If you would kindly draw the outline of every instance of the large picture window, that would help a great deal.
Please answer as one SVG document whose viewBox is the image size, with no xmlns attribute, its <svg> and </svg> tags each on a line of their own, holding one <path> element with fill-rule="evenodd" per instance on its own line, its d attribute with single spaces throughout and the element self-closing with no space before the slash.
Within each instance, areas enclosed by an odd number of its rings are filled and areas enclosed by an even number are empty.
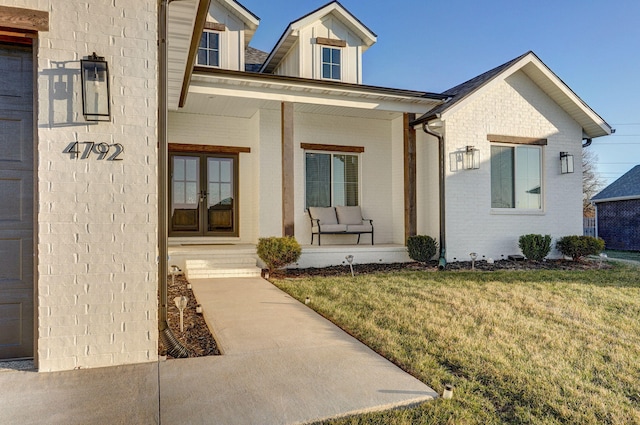
<svg viewBox="0 0 640 425">
<path fill-rule="evenodd" d="M 337 48 L 322 47 L 322 78 L 326 79 L 341 80 L 341 50 Z"/>
<path fill-rule="evenodd" d="M 204 31 L 202 35 L 198 49 L 197 60 L 197 65 L 211 66 L 216 67 L 220 66 L 220 56 L 219 47 L 220 35 L 218 32 Z"/>
<path fill-rule="evenodd" d="M 491 208 L 538 209 L 542 209 L 542 178 L 541 174 L 542 166 L 542 148 L 535 146 L 513 146 L 491 145 Z"/>
<path fill-rule="evenodd" d="M 352 154 L 305 152 L 306 207 L 353 206 L 358 205 L 359 191 L 359 156 Z"/>
</svg>

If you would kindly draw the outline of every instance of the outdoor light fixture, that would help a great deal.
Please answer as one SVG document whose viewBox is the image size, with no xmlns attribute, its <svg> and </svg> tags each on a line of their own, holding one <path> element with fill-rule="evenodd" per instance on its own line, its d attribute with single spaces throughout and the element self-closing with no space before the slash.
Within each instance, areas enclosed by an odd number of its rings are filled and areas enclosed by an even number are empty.
<svg viewBox="0 0 640 425">
<path fill-rule="evenodd" d="M 349 265 L 352 277 L 354 276 L 353 265 L 354 256 L 352 255 L 347 255 L 345 258 L 347 261 Z"/>
<path fill-rule="evenodd" d="M 81 61 L 82 94 L 83 114 L 86 121 L 111 121 L 110 100 L 110 90 L 108 64 L 104 59 L 104 57 L 98 56 L 94 53 Z"/>
<path fill-rule="evenodd" d="M 561 174 L 566 174 L 575 172 L 574 171 L 574 156 L 566 152 L 560 152 L 561 172 Z"/>
<path fill-rule="evenodd" d="M 480 169 L 480 159 L 479 150 L 471 146 L 466 146 L 464 154 L 464 158 L 463 167 L 465 169 Z"/>
<path fill-rule="evenodd" d="M 453 397 L 453 386 L 450 384 L 446 384 L 443 393 L 442 398 L 445 399 L 452 399 Z"/>
<path fill-rule="evenodd" d="M 472 261 L 472 270 L 475 270 L 475 262 L 477 258 L 477 253 L 473 252 L 472 252 L 469 254 Z"/>
</svg>

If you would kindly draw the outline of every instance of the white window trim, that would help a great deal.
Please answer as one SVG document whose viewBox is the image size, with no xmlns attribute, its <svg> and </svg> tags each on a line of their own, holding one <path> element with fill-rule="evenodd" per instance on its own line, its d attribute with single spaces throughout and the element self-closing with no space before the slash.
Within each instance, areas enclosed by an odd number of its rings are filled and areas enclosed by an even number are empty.
<svg viewBox="0 0 640 425">
<path fill-rule="evenodd" d="M 491 150 L 491 146 L 500 146 L 513 148 L 514 150 L 520 147 L 536 148 L 540 150 L 540 175 L 541 191 L 540 208 L 533 209 L 529 208 L 519 208 L 515 207 L 511 208 L 490 208 L 490 214 L 495 215 L 546 215 L 546 193 L 545 186 L 546 188 L 545 163 L 545 151 L 544 146 L 506 143 L 490 142 L 490 152 Z M 491 198 L 491 182 L 490 180 L 489 189 L 489 195 Z M 514 164 L 514 179 L 515 177 L 517 164 Z M 491 162 L 491 151 L 489 154 L 489 162 Z"/>
<path fill-rule="evenodd" d="M 196 65 L 206 67 L 220 69 L 218 68 L 223 68 L 222 52 L 223 40 L 223 32 L 215 30 L 208 29 L 204 29 L 201 37 L 206 33 L 214 33 L 218 35 L 218 66 L 212 65 L 202 64 L 198 63 L 198 54 L 200 49 L 199 45 L 196 54 Z M 206 49 L 209 50 L 214 50 L 212 49 Z"/>
<path fill-rule="evenodd" d="M 320 45 L 320 51 L 319 55 L 320 55 L 319 61 L 320 67 L 319 73 L 321 79 L 327 81 L 340 81 L 340 82 L 344 80 L 344 70 L 345 72 L 344 63 L 344 48 L 340 47 L 332 46 Z M 323 52 L 325 48 L 327 49 L 340 51 L 340 79 L 329 78 L 325 77 L 323 73 L 323 66 L 325 62 L 323 60 Z"/>
<path fill-rule="evenodd" d="M 303 164 L 304 192 L 303 204 L 305 213 L 307 211 L 306 200 L 306 187 L 307 189 L 306 180 L 306 154 L 310 153 L 327 154 L 331 155 L 331 174 L 330 185 L 331 207 L 335 207 L 334 202 L 335 196 L 334 198 L 333 171 L 333 155 L 350 155 L 358 157 L 358 206 L 362 206 L 362 168 L 363 170 L 362 161 L 362 153 L 350 152 L 329 151 L 308 149 L 303 151 L 302 166 Z"/>
</svg>

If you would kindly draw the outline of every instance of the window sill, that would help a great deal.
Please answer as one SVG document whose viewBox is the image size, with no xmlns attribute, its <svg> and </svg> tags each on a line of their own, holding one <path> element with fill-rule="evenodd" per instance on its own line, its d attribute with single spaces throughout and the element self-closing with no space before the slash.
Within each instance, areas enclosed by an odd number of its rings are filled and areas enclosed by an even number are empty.
<svg viewBox="0 0 640 425">
<path fill-rule="evenodd" d="M 489 211 L 491 215 L 518 215 L 537 216 L 541 216 L 545 215 L 545 211 L 541 209 L 541 210 L 522 209 L 512 208 L 493 208 Z"/>
</svg>

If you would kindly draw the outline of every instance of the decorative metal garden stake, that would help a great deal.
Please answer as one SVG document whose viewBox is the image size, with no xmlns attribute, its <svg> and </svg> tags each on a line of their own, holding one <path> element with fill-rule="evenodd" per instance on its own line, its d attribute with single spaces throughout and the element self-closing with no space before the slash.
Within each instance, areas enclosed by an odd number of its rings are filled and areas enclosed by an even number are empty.
<svg viewBox="0 0 640 425">
<path fill-rule="evenodd" d="M 350 264 L 349 265 L 352 277 L 354 276 L 353 266 L 352 265 L 354 258 L 354 256 L 352 255 L 348 255 L 345 257 L 346 261 Z"/>
<path fill-rule="evenodd" d="M 183 312 L 186 307 L 188 302 L 188 298 L 185 296 L 179 296 L 181 297 L 176 297 L 175 296 L 174 301 L 180 313 L 180 332 L 184 332 Z"/>
<path fill-rule="evenodd" d="M 608 257 L 607 254 L 604 253 L 600 253 L 599 256 L 600 257 L 599 268 L 601 268 L 604 260 L 605 261 Z"/>
</svg>

